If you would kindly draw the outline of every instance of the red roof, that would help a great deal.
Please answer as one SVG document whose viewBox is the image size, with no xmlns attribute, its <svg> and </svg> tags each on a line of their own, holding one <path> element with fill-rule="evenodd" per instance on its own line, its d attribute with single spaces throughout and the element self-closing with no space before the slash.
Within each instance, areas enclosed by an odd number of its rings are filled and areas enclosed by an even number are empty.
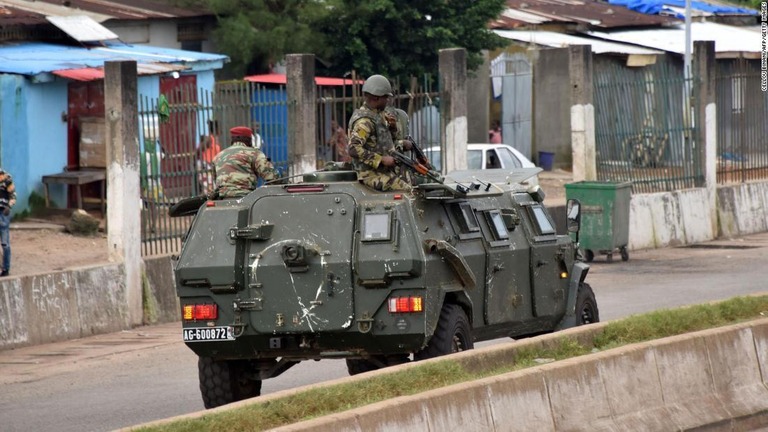
<svg viewBox="0 0 768 432">
<path fill-rule="evenodd" d="M 258 83 L 271 84 L 286 84 L 287 80 L 285 74 L 274 74 L 269 74 L 253 75 L 244 77 L 244 80 Z M 340 86 L 356 84 L 362 84 L 363 80 L 358 80 L 355 82 L 349 78 L 316 77 L 315 78 L 316 85 L 323 86 Z"/>
</svg>

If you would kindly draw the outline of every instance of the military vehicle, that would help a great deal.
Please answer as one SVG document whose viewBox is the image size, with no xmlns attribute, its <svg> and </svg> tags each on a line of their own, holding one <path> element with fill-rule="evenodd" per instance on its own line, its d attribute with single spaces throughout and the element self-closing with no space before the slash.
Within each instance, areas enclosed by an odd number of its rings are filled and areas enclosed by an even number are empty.
<svg viewBox="0 0 768 432">
<path fill-rule="evenodd" d="M 542 169 L 524 168 L 511 171 L 495 170 L 460 171 L 426 180 L 412 191 L 377 192 L 359 183 L 355 171 L 323 171 L 303 175 L 303 182 L 262 186 L 239 200 L 210 200 L 190 211 L 174 210 L 173 215 L 196 213 L 174 269 L 182 313 L 182 339 L 199 357 L 199 383 L 206 409 L 260 395 L 262 380 L 278 376 L 301 361 L 344 358 L 351 374 L 470 349 L 475 342 L 504 337 L 522 338 L 599 321 L 598 307 L 591 287 L 584 281 L 590 267 L 579 259 L 576 245 L 569 234 L 559 235 L 543 203 L 543 191 L 524 182 Z M 568 230 L 578 236 L 579 206 L 575 201 L 568 203 Z"/>
</svg>

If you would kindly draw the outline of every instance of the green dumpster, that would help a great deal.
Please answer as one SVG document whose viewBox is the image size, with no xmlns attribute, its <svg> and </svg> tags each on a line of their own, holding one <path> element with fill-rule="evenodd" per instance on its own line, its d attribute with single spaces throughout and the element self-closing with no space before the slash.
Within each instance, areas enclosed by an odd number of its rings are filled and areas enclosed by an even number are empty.
<svg viewBox="0 0 768 432">
<path fill-rule="evenodd" d="M 608 263 L 612 261 L 614 251 L 618 249 L 624 262 L 630 258 L 627 249 L 629 233 L 629 209 L 631 194 L 631 182 L 595 182 L 583 181 L 565 184 L 567 199 L 577 199 L 581 204 L 581 228 L 579 234 L 580 247 L 585 251 L 585 258 L 587 262 L 591 262 L 596 254 L 606 254 Z"/>
</svg>

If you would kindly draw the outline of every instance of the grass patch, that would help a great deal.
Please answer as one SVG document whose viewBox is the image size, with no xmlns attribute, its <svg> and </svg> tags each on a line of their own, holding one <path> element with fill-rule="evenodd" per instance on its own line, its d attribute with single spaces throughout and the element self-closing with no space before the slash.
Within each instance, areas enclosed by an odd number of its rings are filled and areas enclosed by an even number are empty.
<svg viewBox="0 0 768 432">
<path fill-rule="evenodd" d="M 165 425 L 140 428 L 141 431 L 165 432 L 220 431 L 259 431 L 331 414 L 402 396 L 412 395 L 434 389 L 535 366 L 548 362 L 579 356 L 599 350 L 605 350 L 625 345 L 747 321 L 768 316 L 768 296 L 736 297 L 726 301 L 671 310 L 663 310 L 631 317 L 608 324 L 594 340 L 594 346 L 584 346 L 572 338 L 564 337 L 552 348 L 526 348 L 518 350 L 510 359 L 510 363 L 490 369 L 471 372 L 458 361 L 451 359 L 419 365 L 408 370 L 377 376 L 358 382 L 325 386 L 267 402 L 258 403 L 221 413 L 206 415 L 200 418 L 178 421 Z"/>
</svg>

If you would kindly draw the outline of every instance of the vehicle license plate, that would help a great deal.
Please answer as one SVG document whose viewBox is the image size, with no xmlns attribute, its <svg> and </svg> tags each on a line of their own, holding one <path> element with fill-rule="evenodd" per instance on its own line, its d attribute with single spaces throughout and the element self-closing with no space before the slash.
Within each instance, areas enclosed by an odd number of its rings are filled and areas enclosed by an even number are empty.
<svg viewBox="0 0 768 432">
<path fill-rule="evenodd" d="M 231 341 L 235 340 L 233 333 L 233 328 L 229 326 L 223 326 L 219 327 L 191 328 L 183 328 L 183 338 L 184 342 L 194 342 L 217 341 Z"/>
</svg>

